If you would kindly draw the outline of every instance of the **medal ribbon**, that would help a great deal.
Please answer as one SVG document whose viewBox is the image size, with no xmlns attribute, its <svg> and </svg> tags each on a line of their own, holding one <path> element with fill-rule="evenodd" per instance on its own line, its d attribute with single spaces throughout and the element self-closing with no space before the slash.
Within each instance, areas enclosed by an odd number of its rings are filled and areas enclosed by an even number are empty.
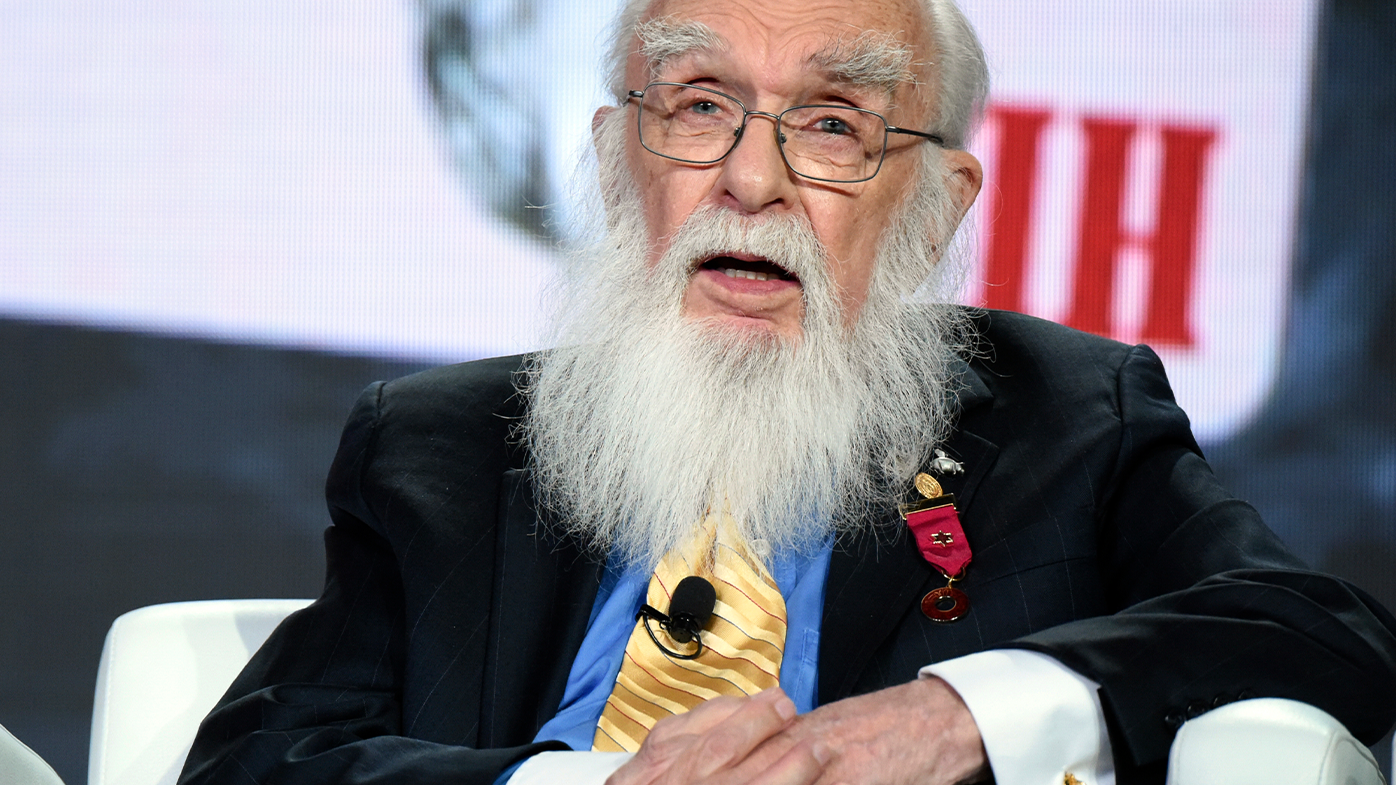
<svg viewBox="0 0 1396 785">
<path fill-rule="evenodd" d="M 922 598 L 922 611 L 929 619 L 939 622 L 954 622 L 969 611 L 969 598 L 954 586 L 972 559 L 972 552 L 958 515 L 953 494 L 944 493 L 938 481 L 926 474 L 916 476 L 916 488 L 926 499 L 903 509 L 903 516 L 912 532 L 920 554 L 948 580 L 947 586 L 932 591 Z"/>
<path fill-rule="evenodd" d="M 921 555 L 947 578 L 957 578 L 971 561 L 972 553 L 954 505 L 953 497 L 943 496 L 936 500 L 945 503 L 930 508 L 907 513 L 906 520 L 914 535 Z"/>
</svg>

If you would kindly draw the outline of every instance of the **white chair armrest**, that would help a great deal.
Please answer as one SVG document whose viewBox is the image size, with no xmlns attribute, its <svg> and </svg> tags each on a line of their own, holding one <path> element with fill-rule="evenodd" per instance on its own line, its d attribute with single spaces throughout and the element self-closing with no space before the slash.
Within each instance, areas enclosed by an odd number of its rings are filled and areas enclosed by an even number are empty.
<svg viewBox="0 0 1396 785">
<path fill-rule="evenodd" d="M 309 604 L 311 600 L 215 600 L 164 604 L 137 609 L 117 618 L 107 636 L 99 666 L 95 697 L 89 760 L 89 785 L 173 785 L 200 724 L 250 658 L 285 616 Z"/>
<path fill-rule="evenodd" d="M 1233 702 L 1183 723 L 1170 750 L 1167 785 L 1382 785 L 1384 781 L 1373 755 L 1335 718 L 1314 706 L 1286 699 L 1262 698 Z"/>
</svg>

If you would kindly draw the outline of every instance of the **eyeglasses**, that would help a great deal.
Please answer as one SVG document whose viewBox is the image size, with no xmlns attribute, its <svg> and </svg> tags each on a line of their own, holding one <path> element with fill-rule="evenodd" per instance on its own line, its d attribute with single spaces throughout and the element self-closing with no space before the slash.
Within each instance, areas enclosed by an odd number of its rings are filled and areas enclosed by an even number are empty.
<svg viewBox="0 0 1396 785">
<path fill-rule="evenodd" d="M 654 82 L 641 91 L 628 90 L 627 98 L 639 99 L 638 125 L 640 142 L 648 151 L 665 158 L 693 164 L 712 164 L 725 158 L 741 139 L 748 120 L 753 114 L 774 119 L 776 139 L 786 165 L 798 176 L 811 180 L 841 183 L 866 182 L 877 174 L 885 157 L 888 135 L 894 133 L 919 137 L 944 146 L 942 137 L 919 131 L 890 126 L 882 115 L 871 111 L 836 105 L 805 105 L 792 107 L 778 114 L 747 109 L 737 98 L 708 88 L 678 83 Z"/>
</svg>

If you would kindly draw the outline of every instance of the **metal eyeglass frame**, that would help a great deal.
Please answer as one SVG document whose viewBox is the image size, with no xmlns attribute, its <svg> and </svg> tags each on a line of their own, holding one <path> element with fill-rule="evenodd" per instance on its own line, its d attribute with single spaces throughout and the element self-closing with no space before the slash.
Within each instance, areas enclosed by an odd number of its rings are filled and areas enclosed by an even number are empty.
<svg viewBox="0 0 1396 785">
<path fill-rule="evenodd" d="M 642 90 L 627 90 L 626 100 L 640 99 L 637 114 L 637 133 L 642 145 L 651 153 L 670 160 L 701 165 L 717 163 L 730 155 L 742 138 L 749 118 L 754 115 L 771 118 L 774 122 L 773 131 L 784 163 L 789 170 L 805 180 L 845 184 L 865 182 L 872 179 L 879 173 L 887 152 L 887 134 L 894 133 L 908 135 L 928 140 L 942 147 L 946 146 L 943 137 L 926 132 L 892 126 L 880 113 L 854 107 L 825 104 L 810 104 L 789 107 L 778 114 L 757 110 L 748 109 L 742 101 L 731 95 L 709 88 L 689 84 L 669 82 L 651 82 Z M 780 131 L 782 118 L 787 113 L 798 109 L 823 108 L 860 112 L 878 118 L 884 126 L 884 134 L 881 152 L 877 164 L 872 173 L 862 178 L 849 180 L 815 177 L 800 172 L 788 159 L 785 149 L 785 135 Z M 730 100 L 740 107 L 744 113 L 741 122 L 734 130 L 734 138 L 731 145 L 722 155 L 710 160 L 693 160 L 660 153 L 645 142 L 642 129 L 644 106 L 643 101 L 645 93 L 651 88 L 657 86 L 671 86 L 703 91 Z"/>
</svg>

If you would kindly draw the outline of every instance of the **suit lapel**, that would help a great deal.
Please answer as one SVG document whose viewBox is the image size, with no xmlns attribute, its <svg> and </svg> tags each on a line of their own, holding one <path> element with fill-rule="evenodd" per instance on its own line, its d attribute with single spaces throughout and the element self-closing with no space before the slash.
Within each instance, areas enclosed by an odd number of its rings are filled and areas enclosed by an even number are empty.
<svg viewBox="0 0 1396 785">
<path fill-rule="evenodd" d="M 945 579 L 921 557 L 900 514 L 893 512 L 886 515 L 875 530 L 869 527 L 839 538 L 832 554 L 821 627 L 818 703 L 825 703 L 851 695 L 866 665 L 907 613 L 919 613 L 919 600 L 928 590 L 945 584 Z M 958 430 L 942 449 L 965 468 L 964 474 L 937 475 L 946 491 L 955 494 L 962 517 L 969 511 L 980 483 L 988 474 L 997 456 L 998 446 L 972 433 Z M 967 363 L 961 363 L 960 376 L 966 387 L 959 393 L 959 409 L 961 413 L 992 403 L 992 393 Z M 974 531 L 968 530 L 971 545 L 977 547 Z"/>
<path fill-rule="evenodd" d="M 482 689 L 480 740 L 482 746 L 509 746 L 529 742 L 539 727 L 558 711 L 572 663 L 582 642 L 604 566 L 586 557 L 571 543 L 557 541 L 542 530 L 526 472 L 512 469 L 504 474 L 501 490 L 496 544 L 494 593 L 491 601 L 490 630 Z"/>
</svg>

